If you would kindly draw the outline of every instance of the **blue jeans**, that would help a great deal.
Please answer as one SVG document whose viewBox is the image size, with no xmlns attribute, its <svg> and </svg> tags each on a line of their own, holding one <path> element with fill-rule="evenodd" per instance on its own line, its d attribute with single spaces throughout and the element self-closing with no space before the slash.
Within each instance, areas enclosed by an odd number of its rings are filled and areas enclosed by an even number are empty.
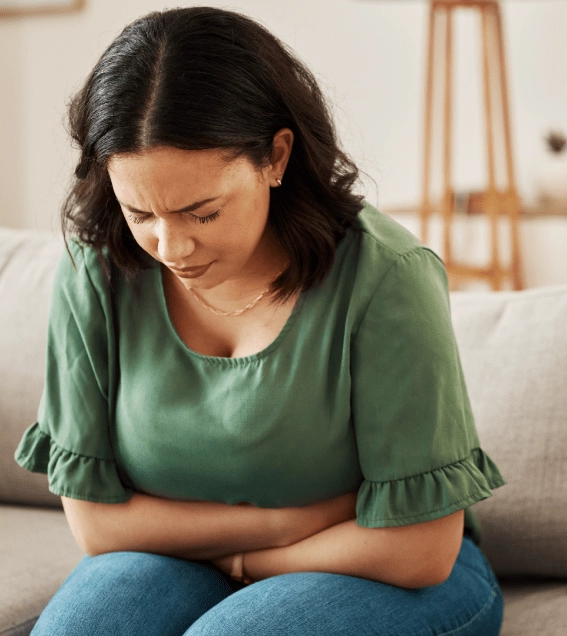
<svg viewBox="0 0 567 636">
<path fill-rule="evenodd" d="M 33 636 L 183 636 L 213 635 L 282 636 L 378 635 L 383 636 L 498 636 L 503 618 L 503 598 L 498 582 L 487 560 L 471 538 L 464 537 L 459 555 L 450 577 L 443 584 L 415 589 L 408 589 L 357 577 L 319 572 L 290 573 L 276 576 L 245 586 L 236 583 L 209 562 L 188 560 L 142 552 L 115 552 L 82 559 L 44 609 L 32 632 Z"/>
</svg>

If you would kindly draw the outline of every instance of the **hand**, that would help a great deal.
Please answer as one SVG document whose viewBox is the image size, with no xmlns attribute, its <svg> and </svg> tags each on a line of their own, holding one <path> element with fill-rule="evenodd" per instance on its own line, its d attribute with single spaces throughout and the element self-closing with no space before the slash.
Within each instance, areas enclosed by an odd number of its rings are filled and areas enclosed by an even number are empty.
<svg viewBox="0 0 567 636">
<path fill-rule="evenodd" d="M 230 577 L 233 569 L 233 561 L 237 555 L 227 555 L 229 556 L 222 557 L 215 559 L 211 559 L 210 562 L 212 563 L 223 572 Z M 243 572 L 243 578 L 242 582 L 247 585 L 255 582 L 247 576 L 245 572 Z"/>
</svg>

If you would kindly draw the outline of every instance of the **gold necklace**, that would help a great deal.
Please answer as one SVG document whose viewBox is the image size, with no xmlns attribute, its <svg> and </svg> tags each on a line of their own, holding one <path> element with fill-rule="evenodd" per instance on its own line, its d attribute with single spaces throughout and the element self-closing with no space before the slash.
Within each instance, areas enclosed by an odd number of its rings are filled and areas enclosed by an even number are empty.
<svg viewBox="0 0 567 636">
<path fill-rule="evenodd" d="M 265 289 L 251 302 L 242 309 L 230 312 L 225 312 L 213 307 L 205 301 L 196 293 L 192 287 L 190 289 L 194 297 L 199 304 L 216 315 L 223 316 L 236 316 L 241 314 L 255 306 L 264 296 L 270 289 L 271 285 Z M 282 270 L 274 277 L 277 278 L 282 274 L 284 270 Z"/>
</svg>

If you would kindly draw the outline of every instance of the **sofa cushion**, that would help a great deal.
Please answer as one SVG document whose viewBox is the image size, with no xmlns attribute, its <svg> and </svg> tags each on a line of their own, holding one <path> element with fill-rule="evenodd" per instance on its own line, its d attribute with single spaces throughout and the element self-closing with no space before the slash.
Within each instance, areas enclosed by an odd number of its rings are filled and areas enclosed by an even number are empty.
<svg viewBox="0 0 567 636">
<path fill-rule="evenodd" d="M 534 580 L 500 581 L 500 585 L 504 599 L 504 617 L 500 636 L 526 636 L 539 633 L 543 636 L 565 636 L 567 629 L 567 581 L 548 580 Z"/>
<path fill-rule="evenodd" d="M 504 292 L 452 292 L 451 297 L 452 316 L 467 386 L 481 444 L 498 466 L 507 482 L 505 486 L 472 507 L 481 525 L 483 550 L 498 576 L 533 575 L 567 577 L 567 285 Z"/>
<path fill-rule="evenodd" d="M 20 635 L 29 634 L 37 618 L 50 599 L 74 568 L 84 556 L 74 540 L 63 511 L 46 508 L 25 506 L 0 505 L 0 559 L 2 574 L 0 578 L 0 634 Z"/>
<path fill-rule="evenodd" d="M 56 266 L 64 247 L 62 239 L 52 234 L 27 230 L 0 229 L 0 346 L 0 501 L 38 504 L 61 507 L 61 499 L 48 491 L 47 475 L 27 472 L 14 461 L 14 452 L 26 428 L 35 421 L 44 382 L 48 308 L 52 282 Z"/>
</svg>

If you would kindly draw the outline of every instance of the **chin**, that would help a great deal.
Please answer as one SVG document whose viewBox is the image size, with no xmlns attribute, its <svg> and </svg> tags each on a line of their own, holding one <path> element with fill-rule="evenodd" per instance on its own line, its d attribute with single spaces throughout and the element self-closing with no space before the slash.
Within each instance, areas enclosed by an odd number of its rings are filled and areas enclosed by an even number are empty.
<svg viewBox="0 0 567 636">
<path fill-rule="evenodd" d="M 199 279 L 178 278 L 185 288 L 188 290 L 192 288 L 196 290 L 206 290 L 211 289 L 219 284 L 219 281 L 211 281 L 211 282 Z"/>
</svg>

